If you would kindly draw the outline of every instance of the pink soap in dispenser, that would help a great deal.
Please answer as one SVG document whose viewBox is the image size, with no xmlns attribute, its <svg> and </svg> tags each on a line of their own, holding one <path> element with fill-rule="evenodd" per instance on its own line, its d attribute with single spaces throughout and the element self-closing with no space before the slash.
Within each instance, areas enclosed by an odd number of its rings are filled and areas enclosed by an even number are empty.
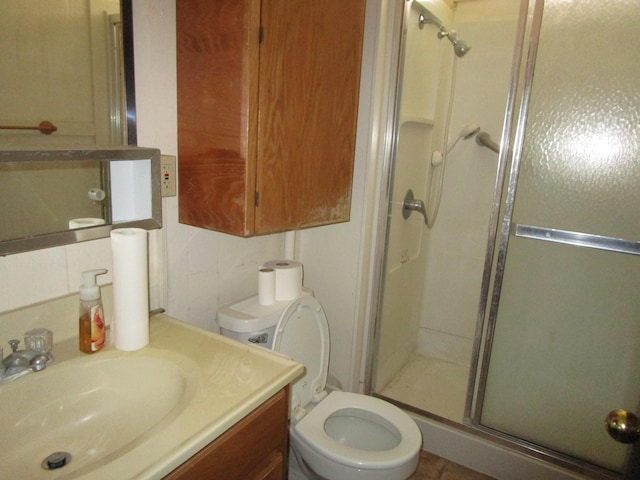
<svg viewBox="0 0 640 480">
<path fill-rule="evenodd" d="M 107 269 L 88 270 L 82 273 L 83 283 L 80 287 L 79 292 L 80 299 L 79 320 L 79 350 L 85 353 L 93 353 L 103 348 L 105 341 L 105 327 L 101 295 L 99 286 L 96 283 L 96 276 L 107 273 Z"/>
</svg>

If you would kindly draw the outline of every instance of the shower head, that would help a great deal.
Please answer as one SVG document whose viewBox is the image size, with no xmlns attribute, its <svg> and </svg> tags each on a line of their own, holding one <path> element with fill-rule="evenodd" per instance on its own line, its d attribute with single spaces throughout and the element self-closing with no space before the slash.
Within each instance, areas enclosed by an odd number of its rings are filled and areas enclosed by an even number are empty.
<svg viewBox="0 0 640 480">
<path fill-rule="evenodd" d="M 456 32 L 453 30 L 448 31 L 441 21 L 434 14 L 427 10 L 426 10 L 418 16 L 419 29 L 423 29 L 426 24 L 435 24 L 439 29 L 437 36 L 440 39 L 447 37 L 453 46 L 456 56 L 463 57 L 472 47 L 466 42 L 457 38 Z"/>
<path fill-rule="evenodd" d="M 471 48 L 465 41 L 461 40 L 455 40 L 457 41 L 452 41 L 454 47 L 454 51 L 456 55 L 460 58 L 464 56 Z"/>
<path fill-rule="evenodd" d="M 439 33 L 437 34 L 439 39 L 446 38 L 450 41 L 453 46 L 455 54 L 460 58 L 464 56 L 472 47 L 466 42 L 457 38 L 457 33 L 453 30 L 447 31 L 445 27 L 441 25 Z"/>
<path fill-rule="evenodd" d="M 461 130 L 458 134 L 455 139 L 448 144 L 444 154 L 439 151 L 433 151 L 431 159 L 431 166 L 436 167 L 443 164 L 444 159 L 460 140 L 467 140 L 477 134 L 480 130 L 480 126 L 477 124 L 466 124 Z"/>
<path fill-rule="evenodd" d="M 466 124 L 461 130 L 453 141 L 448 146 L 446 151 L 447 155 L 455 146 L 460 140 L 467 140 L 477 134 L 480 130 L 480 126 L 477 124 Z"/>
<path fill-rule="evenodd" d="M 464 140 L 465 140 L 469 139 L 480 131 L 480 126 L 477 124 L 468 124 L 463 127 L 463 129 L 459 132 L 458 137 Z"/>
</svg>

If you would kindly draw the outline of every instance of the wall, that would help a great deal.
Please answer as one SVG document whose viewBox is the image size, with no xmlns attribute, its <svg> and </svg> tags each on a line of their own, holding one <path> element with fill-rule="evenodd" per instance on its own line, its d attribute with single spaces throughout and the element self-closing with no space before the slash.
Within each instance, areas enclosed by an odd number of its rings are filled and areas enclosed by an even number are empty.
<svg viewBox="0 0 640 480">
<path fill-rule="evenodd" d="M 427 228 L 421 212 L 412 212 L 408 219 L 404 219 L 402 205 L 406 194 L 410 188 L 416 198 L 424 201 L 428 217 L 433 211 L 429 199 L 434 169 L 430 168 L 432 150 L 442 150 L 442 136 L 444 120 L 442 99 L 446 97 L 448 78 L 446 65 L 450 56 L 450 51 L 437 37 L 438 28 L 433 24 L 419 25 L 419 15 L 425 11 L 413 2 L 404 26 L 406 33 L 403 51 L 403 69 L 401 87 L 398 136 L 393 171 L 393 193 L 389 223 L 388 243 L 384 284 L 385 291 L 380 329 L 376 376 L 376 390 L 381 391 L 387 383 L 408 360 L 416 348 L 416 334 L 421 318 L 422 292 L 420 279 L 424 278 L 428 246 L 426 242 Z M 450 16 L 450 10 L 439 1 L 436 5 Z"/>
<path fill-rule="evenodd" d="M 6 0 L 0 4 L 3 34 L 0 40 L 0 50 L 5 53 L 0 57 L 0 70 L 12 73 L 2 77 L 0 87 L 3 93 L 0 99 L 0 125 L 36 125 L 45 120 L 51 121 L 57 128 L 55 135 L 43 135 L 39 132 L 20 130 L 1 130 L 0 135 L 3 143 L 14 145 L 88 144 L 108 143 L 110 132 L 110 110 L 108 88 L 109 57 L 112 53 L 108 28 L 102 12 L 115 13 L 119 12 L 119 0 L 82 1 L 52 0 L 46 2 L 17 0 Z M 72 75 L 65 65 L 75 65 Z"/>
<path fill-rule="evenodd" d="M 439 214 L 433 227 L 428 233 L 429 247 L 421 326 L 418 337 L 418 349 L 420 353 L 464 364 L 470 363 L 488 232 L 488 223 L 493 195 L 498 155 L 483 147 L 478 146 L 473 139 L 458 142 L 448 157 Z M 472 46 L 466 57 L 457 60 L 455 89 L 450 124 L 449 139 L 454 140 L 464 125 L 476 122 L 496 143 L 500 143 L 515 35 L 518 7 L 518 2 L 505 3 L 500 0 L 482 0 L 477 2 L 458 4 L 454 18 L 454 26 L 459 36 Z"/>
<path fill-rule="evenodd" d="M 163 199 L 163 229 L 151 233 L 150 260 L 151 307 L 165 307 L 169 315 L 211 330 L 215 330 L 215 314 L 220 306 L 255 293 L 257 289 L 257 267 L 268 260 L 281 257 L 283 250 L 283 234 L 244 239 L 178 224 L 177 197 Z M 305 284 L 314 289 L 329 318 L 333 344 L 330 370 L 347 389 L 352 387 L 352 376 L 358 353 L 354 345 L 360 341 L 355 334 L 360 302 L 359 270 L 366 251 L 361 245 L 366 240 L 361 233 L 370 123 L 366 116 L 359 120 L 351 222 L 307 230 L 299 234 L 299 259 L 305 263 Z M 136 86 L 139 145 L 160 148 L 163 154 L 177 155 L 177 132 L 175 42 L 175 0 L 133 0 L 135 40 Z M 77 292 L 83 270 L 102 267 L 111 268 L 110 241 L 103 239 L 79 244 L 48 249 L 0 258 L 0 313 Z M 365 61 L 370 69 L 375 45 L 376 18 L 369 18 Z M 362 84 L 361 102 L 366 107 L 370 100 L 371 89 L 370 80 L 366 77 Z M 111 282 L 110 273 L 99 279 L 102 284 Z M 376 8 L 368 11 L 369 17 L 375 17 Z M 67 315 L 76 316 L 74 308 Z"/>
</svg>

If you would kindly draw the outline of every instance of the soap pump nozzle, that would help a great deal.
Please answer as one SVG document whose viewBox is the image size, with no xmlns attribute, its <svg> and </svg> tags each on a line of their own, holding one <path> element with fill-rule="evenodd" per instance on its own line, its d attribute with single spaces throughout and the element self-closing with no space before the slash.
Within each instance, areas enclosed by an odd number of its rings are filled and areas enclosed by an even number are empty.
<svg viewBox="0 0 640 480">
<path fill-rule="evenodd" d="M 79 292 L 81 300 L 86 301 L 95 300 L 100 297 L 100 292 L 99 287 L 96 282 L 96 277 L 99 275 L 105 274 L 109 271 L 106 269 L 96 269 L 82 272 L 83 283 L 80 287 Z"/>
</svg>

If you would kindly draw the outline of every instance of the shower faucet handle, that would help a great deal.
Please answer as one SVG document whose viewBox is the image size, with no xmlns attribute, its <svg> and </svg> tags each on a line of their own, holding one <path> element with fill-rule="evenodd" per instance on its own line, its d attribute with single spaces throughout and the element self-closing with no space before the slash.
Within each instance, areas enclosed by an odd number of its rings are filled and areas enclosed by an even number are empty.
<svg viewBox="0 0 640 480">
<path fill-rule="evenodd" d="M 406 194 L 402 206 L 403 218 L 408 219 L 412 212 L 416 211 L 420 212 L 423 216 L 425 225 L 428 225 L 428 221 L 427 212 L 423 201 L 414 198 L 413 190 L 409 189 Z"/>
</svg>

